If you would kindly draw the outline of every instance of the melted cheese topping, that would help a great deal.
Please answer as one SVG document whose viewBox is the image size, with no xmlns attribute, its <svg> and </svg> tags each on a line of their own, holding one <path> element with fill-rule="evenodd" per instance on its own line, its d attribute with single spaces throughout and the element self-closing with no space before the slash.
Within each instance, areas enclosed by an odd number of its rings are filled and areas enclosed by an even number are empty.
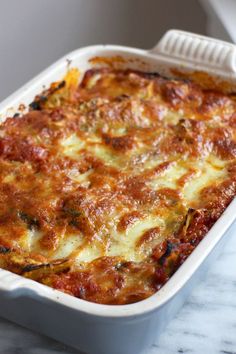
<svg viewBox="0 0 236 354">
<path fill-rule="evenodd" d="M 162 286 L 202 239 L 235 195 L 236 185 L 235 161 L 236 155 L 236 108 L 234 99 L 217 92 L 204 91 L 194 84 L 176 80 L 165 79 L 156 74 L 108 69 L 87 71 L 78 87 L 75 80 L 76 71 L 70 72 L 64 83 L 53 84 L 50 90 L 35 99 L 28 114 L 19 118 L 9 118 L 1 125 L 0 152 L 0 266 L 90 301 L 121 304 L 138 301 L 151 295 Z"/>
</svg>

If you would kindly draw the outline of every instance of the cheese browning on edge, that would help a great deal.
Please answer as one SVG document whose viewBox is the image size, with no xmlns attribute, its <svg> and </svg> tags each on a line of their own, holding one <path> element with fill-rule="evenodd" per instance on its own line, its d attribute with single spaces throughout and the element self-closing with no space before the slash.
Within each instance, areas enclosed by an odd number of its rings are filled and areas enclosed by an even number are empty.
<svg viewBox="0 0 236 354">
<path fill-rule="evenodd" d="M 76 70 L 71 71 L 63 82 L 52 85 L 48 91 L 36 97 L 29 112 L 22 117 L 8 118 L 0 127 L 0 266 L 11 271 L 89 301 L 108 304 L 127 304 L 147 298 L 161 288 L 203 238 L 236 194 L 236 104 L 233 98 L 217 92 L 203 90 L 191 82 L 167 79 L 153 73 L 102 68 L 87 71 L 78 87 Z"/>
</svg>

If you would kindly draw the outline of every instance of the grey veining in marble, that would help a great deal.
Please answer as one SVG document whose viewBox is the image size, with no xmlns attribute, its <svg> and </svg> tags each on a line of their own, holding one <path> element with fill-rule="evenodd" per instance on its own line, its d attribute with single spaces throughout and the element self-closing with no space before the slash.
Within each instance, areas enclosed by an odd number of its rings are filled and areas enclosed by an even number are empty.
<svg viewBox="0 0 236 354">
<path fill-rule="evenodd" d="M 236 229 L 218 260 L 213 264 L 204 282 L 194 289 L 192 294 L 178 314 L 170 323 L 158 341 L 145 354 L 216 354 L 236 354 Z M 79 352 L 45 337 L 39 335 L 0 318 L 0 353 L 3 354 L 80 354 Z"/>
</svg>

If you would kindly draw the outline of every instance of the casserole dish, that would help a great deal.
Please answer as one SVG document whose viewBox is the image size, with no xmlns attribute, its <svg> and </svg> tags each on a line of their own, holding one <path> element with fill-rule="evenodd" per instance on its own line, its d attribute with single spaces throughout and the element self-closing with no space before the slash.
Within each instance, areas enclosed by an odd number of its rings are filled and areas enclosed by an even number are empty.
<svg viewBox="0 0 236 354">
<path fill-rule="evenodd" d="M 1 314 L 10 319 L 58 339 L 89 353 L 139 353 L 149 345 L 182 303 L 193 283 L 201 274 L 200 269 L 208 264 L 211 253 L 212 257 L 220 247 L 223 237 L 235 219 L 233 211 L 235 207 L 235 201 L 233 201 L 194 252 L 161 290 L 148 299 L 132 305 L 112 306 L 94 304 L 83 301 L 5 271 L 1 270 L 1 284 L 0 293 L 2 304 Z M 20 104 L 27 106 L 42 89 L 65 75 L 69 61 L 83 72 L 93 65 L 90 59 L 94 57 L 113 57 L 112 62 L 117 67 L 157 71 L 164 75 L 183 74 L 195 71 L 195 80 L 203 70 L 211 75 L 207 77 L 207 88 L 211 85 L 224 85 L 226 91 L 234 89 L 235 79 L 234 69 L 235 49 L 233 45 L 177 31 L 169 31 L 151 52 L 115 46 L 98 46 L 86 48 L 69 54 L 4 102 L 1 106 L 2 119 L 16 112 Z"/>
</svg>

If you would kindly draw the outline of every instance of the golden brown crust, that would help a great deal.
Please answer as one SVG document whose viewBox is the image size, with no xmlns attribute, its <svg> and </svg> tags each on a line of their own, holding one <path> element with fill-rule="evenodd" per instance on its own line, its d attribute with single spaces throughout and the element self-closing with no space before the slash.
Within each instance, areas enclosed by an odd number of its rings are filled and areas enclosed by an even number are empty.
<svg viewBox="0 0 236 354">
<path fill-rule="evenodd" d="M 72 73 L 62 82 L 53 84 L 49 90 L 36 97 L 28 113 L 21 117 L 8 118 L 0 127 L 0 265 L 4 268 L 88 301 L 109 304 L 124 304 L 142 300 L 156 292 L 171 276 L 194 249 L 236 195 L 236 104 L 233 96 L 210 90 L 204 90 L 190 81 L 166 79 L 155 73 L 147 73 L 131 70 L 117 70 L 110 68 L 88 70 L 78 86 Z M 197 183 L 207 177 L 206 182 L 195 190 Z"/>
</svg>

